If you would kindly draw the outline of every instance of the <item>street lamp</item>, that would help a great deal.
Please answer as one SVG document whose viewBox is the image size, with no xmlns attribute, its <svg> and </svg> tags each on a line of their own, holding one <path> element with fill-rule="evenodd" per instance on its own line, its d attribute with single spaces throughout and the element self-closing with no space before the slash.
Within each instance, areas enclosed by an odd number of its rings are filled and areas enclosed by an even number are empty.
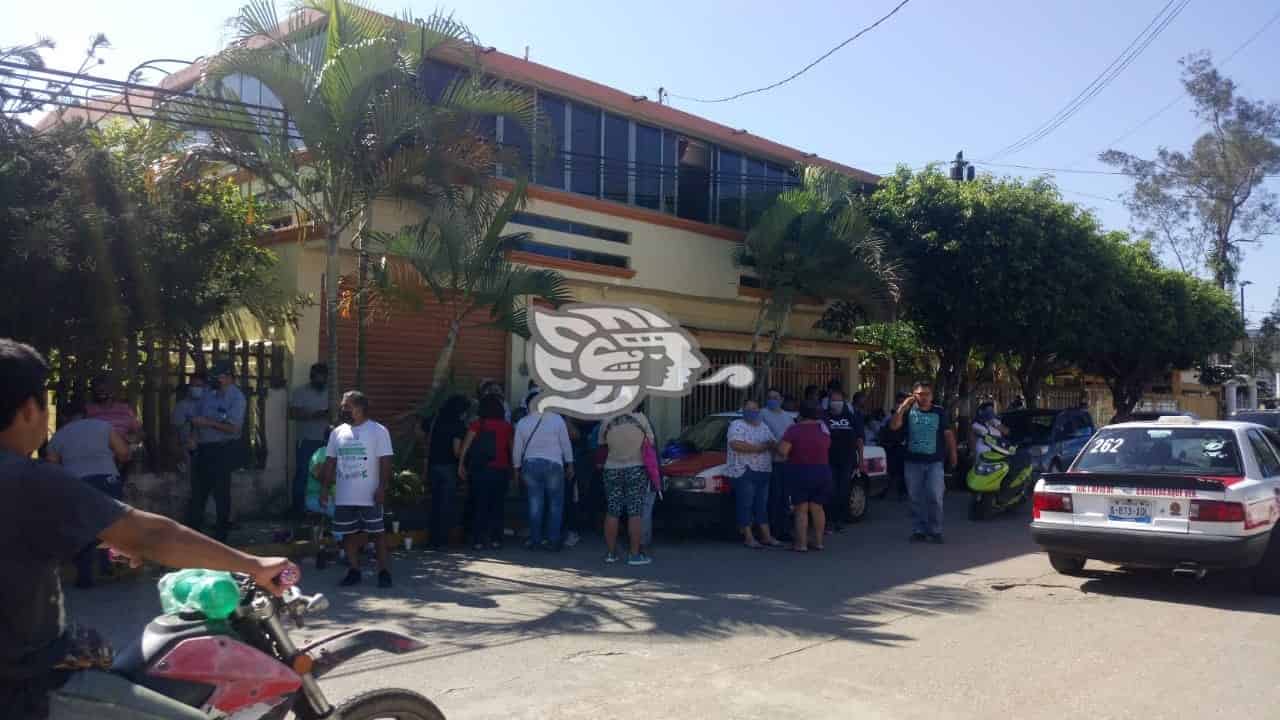
<svg viewBox="0 0 1280 720">
<path fill-rule="evenodd" d="M 1252 281 L 1245 280 L 1239 283 L 1240 299 L 1240 309 L 1242 322 L 1247 329 L 1247 320 L 1245 310 L 1244 289 L 1245 287 L 1253 284 Z"/>
</svg>

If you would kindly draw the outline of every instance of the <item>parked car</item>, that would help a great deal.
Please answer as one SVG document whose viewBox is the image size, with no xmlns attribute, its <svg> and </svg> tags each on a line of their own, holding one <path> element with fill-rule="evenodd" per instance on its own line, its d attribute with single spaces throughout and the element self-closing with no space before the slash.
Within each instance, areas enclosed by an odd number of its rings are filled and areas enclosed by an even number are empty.
<svg viewBox="0 0 1280 720">
<path fill-rule="evenodd" d="M 1234 421 L 1253 423 L 1275 430 L 1280 430 L 1280 410 L 1250 410 L 1248 411 L 1239 411 L 1233 414 L 1230 419 Z"/>
<path fill-rule="evenodd" d="M 1010 443 L 1026 450 L 1030 455 L 1037 472 L 1057 472 L 1069 466 L 1096 430 L 1090 413 L 1079 409 L 1036 409 L 1008 411 L 1000 415 L 1000 421 L 1008 428 Z"/>
<path fill-rule="evenodd" d="M 661 470 L 663 476 L 664 494 L 661 511 L 665 524 L 688 528 L 713 527 L 730 530 L 736 526 L 731 480 L 726 476 L 727 431 L 730 423 L 741 416 L 739 412 L 710 414 L 688 428 L 664 449 Z M 882 494 L 889 484 L 885 451 L 881 447 L 870 445 L 865 447 L 866 470 L 858 474 L 851 494 L 849 514 L 855 523 L 866 515 L 868 497 L 874 492 Z"/>
<path fill-rule="evenodd" d="M 1280 519 L 1280 433 L 1249 423 L 1230 421 L 1201 421 L 1183 416 L 1168 416 L 1153 422 L 1128 423 L 1103 427 L 1066 472 L 1043 476 L 1035 489 L 1031 530 L 1033 539 L 1047 551 L 1052 568 L 1064 574 L 1078 574 L 1090 558 L 1135 567 L 1172 568 L 1177 575 L 1201 576 L 1210 569 L 1249 568 L 1257 591 L 1280 593 L 1280 535 L 1273 531 Z"/>
<path fill-rule="evenodd" d="M 1135 422 L 1156 421 L 1163 417 L 1188 417 L 1194 419 L 1201 419 L 1193 412 L 1176 410 L 1172 411 L 1164 410 L 1159 410 L 1155 411 L 1142 411 L 1129 413 L 1128 415 L 1115 417 L 1110 424 L 1115 424 L 1125 422 Z"/>
</svg>

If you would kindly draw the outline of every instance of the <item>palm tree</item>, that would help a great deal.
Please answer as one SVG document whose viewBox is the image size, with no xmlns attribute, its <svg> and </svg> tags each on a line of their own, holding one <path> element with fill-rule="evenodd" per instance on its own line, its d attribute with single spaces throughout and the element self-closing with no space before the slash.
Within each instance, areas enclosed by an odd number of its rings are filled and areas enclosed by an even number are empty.
<svg viewBox="0 0 1280 720">
<path fill-rule="evenodd" d="M 475 128 L 478 118 L 500 115 L 531 127 L 534 110 L 530 96 L 473 72 L 461 72 L 436 101 L 422 93 L 427 58 L 443 57 L 478 69 L 478 46 L 467 28 L 446 15 L 396 20 L 346 0 L 306 0 L 282 23 L 272 0 L 252 0 L 234 20 L 238 42 L 209 62 L 198 95 L 172 103 L 167 112 L 175 120 L 191 124 L 193 116 L 207 126 L 211 142 L 193 149 L 193 155 L 228 162 L 247 171 L 270 188 L 287 195 L 326 240 L 325 306 L 330 373 L 336 379 L 338 366 L 337 324 L 339 273 L 338 243 L 341 235 L 358 222 L 355 245 L 362 257 L 361 272 L 366 269 L 371 206 L 377 198 L 404 197 L 438 208 L 459 207 L 482 213 L 495 207 L 493 193 L 477 193 L 491 205 L 474 203 L 470 188 L 488 185 L 497 150 Z M 239 100 L 223 81 L 237 75 L 257 80 L 279 100 L 288 122 L 264 120 L 265 113 L 226 100 Z M 330 418 L 336 421 L 339 383 L 332 382 L 329 390 Z M 365 302 L 362 276 L 358 308 Z"/>
<path fill-rule="evenodd" d="M 753 329 L 748 365 L 755 367 L 761 339 L 766 332 L 770 339 L 763 374 L 766 381 L 757 387 L 762 395 L 782 340 L 787 336 L 791 312 L 802 297 L 817 297 L 854 306 L 874 315 L 899 295 L 897 267 L 885 258 L 883 242 L 872 234 L 859 206 L 859 199 L 849 178 L 829 169 L 811 166 L 804 169 L 800 187 L 784 192 L 768 207 L 737 249 L 734 261 L 754 271 L 768 295 L 761 299 Z"/>
<path fill-rule="evenodd" d="M 433 369 L 432 382 L 425 401 L 429 406 L 447 384 L 460 334 L 469 326 L 488 325 L 528 337 L 526 305 L 534 299 L 558 306 L 573 299 L 564 277 L 557 271 L 531 268 L 511 263 L 507 251 L 529 237 L 528 233 L 502 234 L 512 214 L 523 207 L 526 181 L 520 179 L 495 208 L 490 210 L 491 200 L 477 197 L 468 205 L 449 204 L 427 213 L 423 222 L 403 228 L 398 234 L 378 236 L 389 251 L 384 268 L 379 268 L 377 284 L 384 300 L 420 307 L 430 297 L 443 308 L 449 325 L 444 343 Z M 487 314 L 487 321 L 474 319 L 482 312 Z"/>
</svg>

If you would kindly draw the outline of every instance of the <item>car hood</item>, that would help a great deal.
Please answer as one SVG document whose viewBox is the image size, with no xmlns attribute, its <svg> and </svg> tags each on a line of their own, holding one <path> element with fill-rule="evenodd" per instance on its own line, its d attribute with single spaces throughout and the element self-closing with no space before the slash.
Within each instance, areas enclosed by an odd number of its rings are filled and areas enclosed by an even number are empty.
<svg viewBox="0 0 1280 720">
<path fill-rule="evenodd" d="M 661 465 L 661 471 L 663 475 L 679 477 L 695 476 L 702 471 L 726 463 L 726 453 L 722 451 L 704 451 L 676 459 Z"/>
</svg>

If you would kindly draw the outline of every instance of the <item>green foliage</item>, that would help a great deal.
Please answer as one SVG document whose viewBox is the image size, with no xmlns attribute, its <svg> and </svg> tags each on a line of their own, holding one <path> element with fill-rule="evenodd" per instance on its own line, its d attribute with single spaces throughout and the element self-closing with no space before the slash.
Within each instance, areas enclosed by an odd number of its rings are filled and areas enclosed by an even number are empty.
<svg viewBox="0 0 1280 720">
<path fill-rule="evenodd" d="M 411 506 L 420 503 L 426 493 L 421 475 L 414 470 L 404 469 L 394 473 L 392 479 L 388 484 L 385 501 L 389 508 Z"/>
</svg>

